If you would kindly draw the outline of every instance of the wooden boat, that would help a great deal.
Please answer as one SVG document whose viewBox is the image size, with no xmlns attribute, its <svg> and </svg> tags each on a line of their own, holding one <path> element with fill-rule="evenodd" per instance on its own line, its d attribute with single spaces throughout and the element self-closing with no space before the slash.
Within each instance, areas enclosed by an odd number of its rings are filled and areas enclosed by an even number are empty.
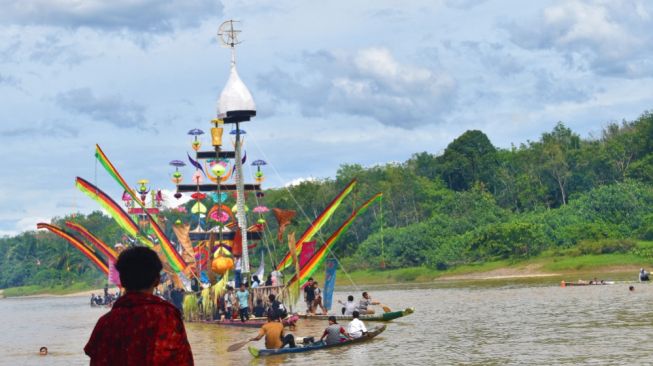
<svg viewBox="0 0 653 366">
<path fill-rule="evenodd" d="M 562 282 L 561 280 L 561 287 L 585 286 L 606 285 L 612 285 L 616 283 L 613 281 L 603 281 L 605 280 L 597 281 L 584 281 L 580 280 L 577 282 L 568 282 L 563 280 Z"/>
<path fill-rule="evenodd" d="M 360 315 L 360 320 L 367 321 L 389 321 L 412 314 L 414 312 L 414 308 L 407 308 L 404 310 L 383 313 L 379 314 Z M 303 314 L 299 314 L 300 318 L 307 319 L 324 320 L 328 320 L 330 315 L 319 315 Z M 348 315 L 334 315 L 338 321 L 342 320 L 344 321 L 353 319 L 353 317 Z"/>
<path fill-rule="evenodd" d="M 248 347 L 250 354 L 255 357 L 260 357 L 274 355 L 294 353 L 300 353 L 345 346 L 366 342 L 375 337 L 386 329 L 386 325 L 381 325 L 372 329 L 365 335 L 359 338 L 345 341 L 335 344 L 327 345 L 323 342 L 318 342 L 298 347 L 292 348 L 270 349 L 258 349 L 252 346 Z"/>
<path fill-rule="evenodd" d="M 221 320 L 209 321 L 205 321 L 202 323 L 211 324 L 225 326 L 237 327 L 254 328 L 259 328 L 263 326 L 267 321 L 262 319 L 250 319 L 244 322 L 239 319 L 223 319 Z"/>
</svg>

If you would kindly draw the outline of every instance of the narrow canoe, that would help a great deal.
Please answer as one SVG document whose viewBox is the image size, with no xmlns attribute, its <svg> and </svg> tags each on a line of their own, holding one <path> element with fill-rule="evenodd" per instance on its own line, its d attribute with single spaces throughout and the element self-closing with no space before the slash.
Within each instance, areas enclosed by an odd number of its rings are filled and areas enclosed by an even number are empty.
<svg viewBox="0 0 653 366">
<path fill-rule="evenodd" d="M 367 321 L 389 321 L 412 314 L 414 312 L 414 308 L 407 308 L 407 309 L 398 311 L 388 312 L 378 314 L 360 315 L 360 320 Z M 328 320 L 330 315 L 319 315 L 299 314 L 300 318 L 307 319 L 324 320 Z M 342 320 L 344 321 L 353 319 L 353 316 L 343 315 L 334 315 L 337 320 Z"/>
<path fill-rule="evenodd" d="M 386 325 L 381 325 L 372 329 L 365 335 L 359 338 L 345 341 L 335 344 L 327 345 L 323 342 L 318 342 L 308 345 L 292 348 L 270 349 L 258 349 L 252 346 L 248 347 L 250 354 L 255 357 L 260 357 L 274 355 L 294 353 L 300 353 L 345 346 L 366 342 L 375 337 L 386 329 Z"/>
<path fill-rule="evenodd" d="M 253 320 L 251 319 L 243 322 L 238 319 L 222 319 L 224 320 L 206 321 L 201 322 L 203 323 L 216 325 L 227 326 L 237 327 L 256 328 L 260 328 L 268 321 L 264 320 Z"/>
</svg>

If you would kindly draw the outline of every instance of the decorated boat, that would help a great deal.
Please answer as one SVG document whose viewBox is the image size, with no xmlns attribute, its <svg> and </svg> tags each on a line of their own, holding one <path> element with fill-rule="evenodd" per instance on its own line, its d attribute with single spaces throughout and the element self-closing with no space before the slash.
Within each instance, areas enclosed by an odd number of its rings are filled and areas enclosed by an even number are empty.
<svg viewBox="0 0 653 366">
<path fill-rule="evenodd" d="M 378 314 L 372 314 L 360 315 L 359 318 L 360 320 L 369 321 L 389 321 L 403 317 L 411 314 L 414 312 L 414 308 L 408 308 L 398 311 L 394 311 L 386 312 Z M 321 320 L 327 320 L 331 316 L 329 315 L 298 314 L 301 319 Z M 344 315 L 333 315 L 337 320 L 342 321 L 346 321 L 354 319 L 352 316 Z"/>
<path fill-rule="evenodd" d="M 340 347 L 350 346 L 363 343 L 369 341 L 385 331 L 387 325 L 381 325 L 372 329 L 366 334 L 359 338 L 344 341 L 339 343 L 328 345 L 323 342 L 322 341 L 293 348 L 269 349 L 258 349 L 252 346 L 251 345 L 248 349 L 251 355 L 255 357 L 260 357 L 285 354 L 300 353 L 309 352 L 326 349 L 330 349 Z"/>
</svg>

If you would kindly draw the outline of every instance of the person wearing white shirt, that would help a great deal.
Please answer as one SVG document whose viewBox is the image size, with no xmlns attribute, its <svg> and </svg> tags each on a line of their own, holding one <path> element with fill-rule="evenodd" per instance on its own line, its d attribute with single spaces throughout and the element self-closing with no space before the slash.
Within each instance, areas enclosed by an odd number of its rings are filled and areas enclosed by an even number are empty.
<svg viewBox="0 0 653 366">
<path fill-rule="evenodd" d="M 366 334 L 367 330 L 364 324 L 359 318 L 359 313 L 358 311 L 354 311 L 352 317 L 353 315 L 353 317 L 352 321 L 348 324 L 348 332 L 352 338 L 359 338 Z"/>
</svg>

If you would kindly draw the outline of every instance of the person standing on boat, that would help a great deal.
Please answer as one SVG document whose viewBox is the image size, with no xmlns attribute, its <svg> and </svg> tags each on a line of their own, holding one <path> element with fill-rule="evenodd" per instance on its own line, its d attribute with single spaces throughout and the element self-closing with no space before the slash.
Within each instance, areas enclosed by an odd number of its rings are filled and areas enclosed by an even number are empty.
<svg viewBox="0 0 653 366">
<path fill-rule="evenodd" d="M 305 287 L 304 288 L 304 300 L 306 304 L 307 307 L 306 314 L 310 314 L 314 315 L 313 303 L 315 299 L 315 289 L 313 286 L 313 277 L 309 278 L 307 283 Z"/>
<path fill-rule="evenodd" d="M 641 282 L 649 281 L 649 272 L 646 271 L 642 268 L 640 268 L 639 279 L 640 283 Z"/>
<path fill-rule="evenodd" d="M 224 300 L 225 316 L 226 319 L 232 319 L 233 302 L 234 300 L 233 288 L 231 286 L 227 286 L 227 290 L 224 296 L 223 297 Z"/>
<path fill-rule="evenodd" d="M 329 324 L 319 341 L 323 341 L 326 337 L 325 343 L 328 345 L 336 344 L 351 338 L 347 332 L 342 326 L 337 323 L 335 316 L 329 316 L 328 320 Z"/>
<path fill-rule="evenodd" d="M 352 321 L 348 325 L 347 330 L 349 334 L 352 338 L 359 338 L 367 333 L 367 329 L 363 322 L 359 318 L 359 311 L 353 311 L 353 317 Z"/>
<path fill-rule="evenodd" d="M 362 295 L 363 299 L 360 300 L 359 304 L 358 309 L 361 314 L 373 314 L 375 313 L 374 309 L 370 309 L 369 306 L 372 305 L 379 305 L 380 303 L 381 302 L 373 301 L 371 297 L 367 292 L 363 292 Z"/>
<path fill-rule="evenodd" d="M 244 283 L 241 283 L 239 291 L 236 292 L 236 297 L 238 301 L 239 307 L 239 314 L 242 323 L 249 319 L 249 292 L 246 288 Z"/>
<path fill-rule="evenodd" d="M 125 365 L 131 366 L 152 365 L 194 365 L 191 348 L 187 338 L 181 314 L 172 304 L 153 295 L 154 289 L 159 283 L 162 264 L 156 252 L 146 247 L 132 247 L 119 254 L 116 265 L 122 285 L 127 292 L 114 305 L 110 311 L 99 319 L 83 351 L 90 357 L 90 364 L 94 366 Z"/>
<path fill-rule="evenodd" d="M 272 275 L 270 274 L 269 273 L 265 282 L 265 286 L 272 286 L 273 284 Z"/>
<path fill-rule="evenodd" d="M 256 341 L 265 336 L 265 345 L 266 349 L 281 349 L 287 345 L 291 348 L 296 348 L 294 337 L 292 334 L 284 335 L 284 327 L 279 318 L 276 314 L 273 314 L 268 317 L 268 322 L 261 327 L 257 336 L 253 338 L 249 339 L 249 341 Z"/>
<path fill-rule="evenodd" d="M 313 302 L 313 306 L 314 312 L 317 312 L 318 308 L 318 307 L 322 309 L 322 314 L 325 315 L 327 314 L 327 311 L 323 305 L 322 300 L 321 290 L 320 289 L 317 281 L 313 281 L 313 283 L 315 299 Z"/>
</svg>

